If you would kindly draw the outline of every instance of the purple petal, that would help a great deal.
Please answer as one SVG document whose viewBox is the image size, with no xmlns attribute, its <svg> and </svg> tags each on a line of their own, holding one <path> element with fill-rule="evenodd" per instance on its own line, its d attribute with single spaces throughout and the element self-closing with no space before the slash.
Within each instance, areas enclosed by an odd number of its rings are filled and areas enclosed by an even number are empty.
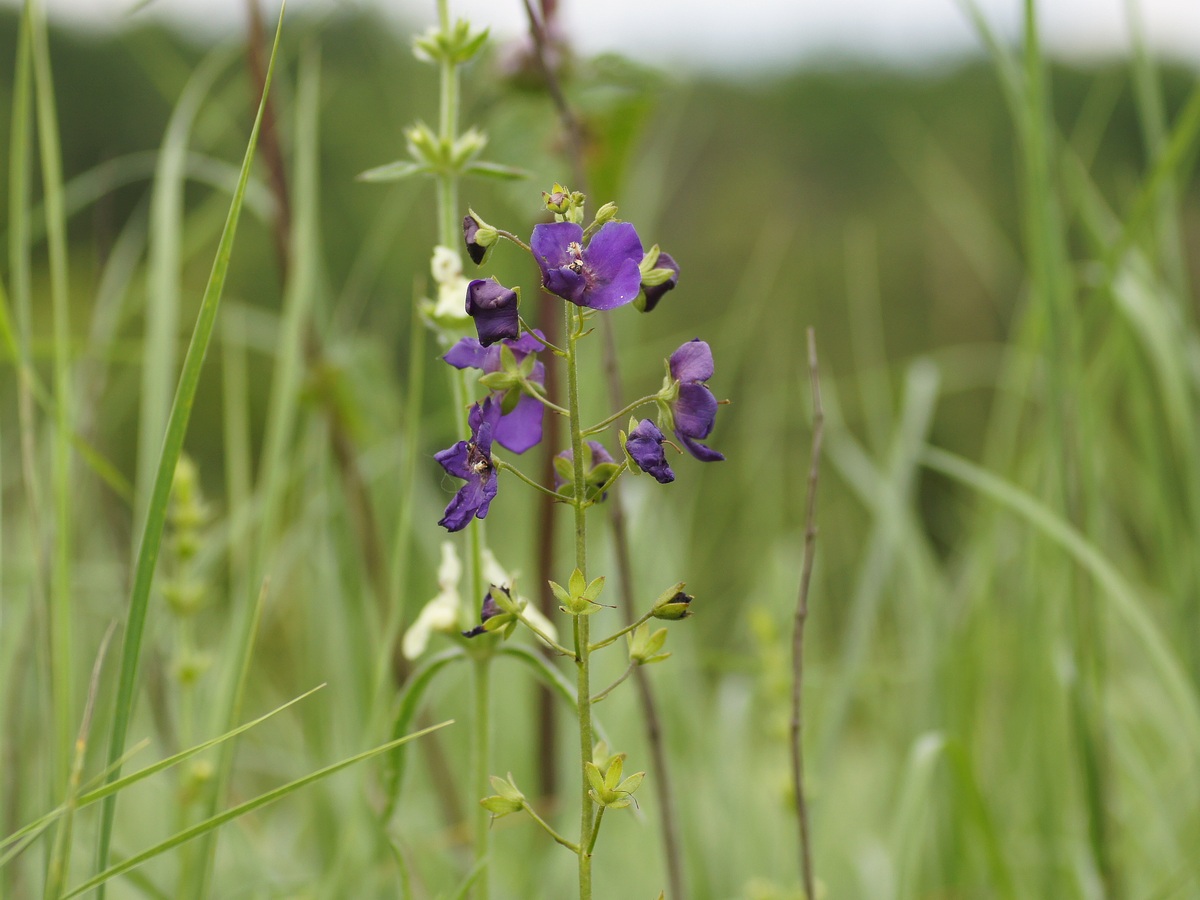
<svg viewBox="0 0 1200 900">
<path fill-rule="evenodd" d="M 495 440 L 510 451 L 518 454 L 522 453 L 541 442 L 543 431 L 544 407 L 539 401 L 525 394 L 510 413 L 501 417 L 494 431 Z"/>
<path fill-rule="evenodd" d="M 693 457 L 700 461 L 708 462 L 715 461 L 721 461 L 726 458 L 719 452 L 707 446 L 700 444 L 691 438 L 677 431 L 676 435 Z"/>
<path fill-rule="evenodd" d="M 582 243 L 583 229 L 579 224 L 566 222 L 536 225 L 530 243 L 535 259 L 545 275 L 548 271 L 566 266 L 576 261 L 569 250 L 570 243 Z"/>
<path fill-rule="evenodd" d="M 513 351 L 519 362 L 525 355 L 544 350 L 544 336 L 540 330 L 535 329 L 533 333 L 523 332 L 518 340 L 506 342 L 508 347 Z"/>
<path fill-rule="evenodd" d="M 632 260 L 635 265 L 639 265 L 644 255 L 642 244 L 633 225 L 625 222 L 608 222 L 602 226 L 589 242 L 583 253 L 583 261 L 586 269 L 590 271 L 598 282 L 611 282 L 616 279 L 624 268 L 627 261 Z M 640 269 L 639 267 L 638 284 L 640 290 Z"/>
<path fill-rule="evenodd" d="M 544 271 L 543 284 L 547 291 L 578 305 L 585 305 L 584 300 L 587 288 L 587 281 L 584 275 L 569 268 L 564 267 Z"/>
<path fill-rule="evenodd" d="M 467 443 L 466 441 L 460 441 L 450 447 L 435 454 L 435 458 L 449 474 L 462 479 L 470 479 L 472 475 L 469 465 Z"/>
<path fill-rule="evenodd" d="M 444 361 L 459 369 L 472 368 L 483 369 L 485 360 L 490 351 L 485 349 L 476 338 L 465 337 L 461 339 L 442 357 Z"/>
<path fill-rule="evenodd" d="M 480 404 L 473 405 L 469 415 L 469 422 L 478 452 L 485 458 L 489 458 L 495 429 L 501 417 L 501 404 L 489 396 Z"/>
<path fill-rule="evenodd" d="M 685 383 L 706 381 L 714 375 L 714 364 L 711 349 L 707 342 L 697 338 L 680 346 L 671 356 L 669 361 L 672 378 Z"/>
<path fill-rule="evenodd" d="M 669 483 L 674 480 L 675 475 L 666 461 L 663 446 L 663 434 L 651 420 L 643 419 L 627 436 L 626 449 L 636 465 L 641 469 L 656 478 L 659 483 Z"/>
<path fill-rule="evenodd" d="M 718 406 L 715 396 L 705 385 L 693 383 L 682 383 L 679 388 L 679 396 L 672 408 L 675 429 L 678 434 L 697 439 L 703 439 L 711 433 L 713 427 Z"/>
<path fill-rule="evenodd" d="M 447 506 L 443 518 L 438 523 L 450 531 L 458 531 L 465 527 L 472 517 L 483 519 L 488 511 L 491 501 L 497 494 L 497 472 L 491 468 L 483 478 L 476 477 L 462 486 Z"/>
<path fill-rule="evenodd" d="M 617 273 L 611 280 L 604 282 L 597 277 L 593 282 L 591 287 L 580 300 L 574 301 L 580 305 L 599 310 L 609 310 L 631 303 L 641 291 L 641 273 L 638 263 L 632 259 L 626 259 L 621 265 Z"/>
</svg>

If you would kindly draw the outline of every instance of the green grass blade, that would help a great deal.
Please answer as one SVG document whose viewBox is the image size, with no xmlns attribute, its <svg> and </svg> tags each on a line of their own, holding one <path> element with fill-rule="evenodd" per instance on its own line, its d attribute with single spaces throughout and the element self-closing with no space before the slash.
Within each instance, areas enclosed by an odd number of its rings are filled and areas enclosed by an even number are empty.
<svg viewBox="0 0 1200 900">
<path fill-rule="evenodd" d="M 176 834 L 170 838 L 103 871 L 64 895 L 64 899 L 80 895 L 191 840 L 208 833 L 232 820 L 276 801 L 304 787 L 352 766 L 394 749 L 413 740 L 452 724 L 454 719 L 443 722 L 343 760 L 246 801 Z"/>
<path fill-rule="evenodd" d="M 461 647 L 454 647 L 427 658 L 411 672 L 402 691 L 392 731 L 393 735 L 402 733 L 408 728 L 419 709 L 425 693 L 437 674 L 449 664 L 469 658 Z M 385 822 L 389 820 L 397 802 L 405 769 L 406 755 L 402 750 L 389 755 L 385 781 L 386 805 L 382 818 Z"/>
<path fill-rule="evenodd" d="M 198 319 L 190 341 L 172 408 L 138 553 L 134 584 L 122 645 L 121 669 L 108 756 L 110 762 L 122 754 L 135 700 L 140 652 L 151 588 L 161 543 L 173 475 L 180 456 L 204 360 L 214 327 L 231 255 L 240 212 L 260 129 L 282 28 L 285 4 L 281 11 L 264 89 L 241 168 L 237 189 L 232 200 L 203 298 Z M 105 800 L 101 818 L 96 868 L 106 869 L 116 802 L 114 796 Z"/>
<path fill-rule="evenodd" d="M 1164 689 L 1176 708 L 1178 725 L 1196 752 L 1200 752 L 1200 701 L 1170 644 L 1139 601 L 1136 594 L 1104 553 L 1088 541 L 1074 528 L 1036 499 L 995 475 L 967 460 L 937 448 L 927 447 L 920 459 L 924 465 L 972 488 L 1021 516 L 1041 534 L 1067 551 L 1072 558 L 1096 580 L 1110 599 L 1112 609 L 1144 647 L 1147 661 L 1156 671 Z"/>
<path fill-rule="evenodd" d="M 182 272 L 181 252 L 187 151 L 193 123 L 212 86 L 233 57 L 229 47 L 209 53 L 186 84 L 171 115 L 157 160 L 150 203 L 149 253 L 145 311 L 145 334 L 139 402 L 134 529 L 144 521 L 146 505 L 152 490 L 171 401 L 170 388 L 177 380 L 177 350 Z"/>
<path fill-rule="evenodd" d="M 72 395 L 68 263 L 60 140 L 46 25 L 40 5 L 31 2 L 26 5 L 26 18 L 32 31 L 32 55 L 35 90 L 35 106 L 48 239 L 53 336 L 53 362 L 55 406 L 52 476 L 55 521 L 50 614 L 51 652 L 51 677 L 55 730 L 55 750 L 53 754 L 54 789 L 57 793 L 65 789 L 71 756 L 74 707 L 71 572 L 71 479 Z"/>
</svg>

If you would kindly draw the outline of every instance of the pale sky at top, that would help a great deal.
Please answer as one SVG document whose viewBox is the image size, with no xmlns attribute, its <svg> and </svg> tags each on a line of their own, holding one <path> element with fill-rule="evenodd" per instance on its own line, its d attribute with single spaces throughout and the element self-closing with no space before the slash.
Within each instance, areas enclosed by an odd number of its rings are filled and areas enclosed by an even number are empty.
<svg viewBox="0 0 1200 900">
<path fill-rule="evenodd" d="M 585 54 L 613 50 L 650 62 L 681 64 L 690 69 L 752 69 L 760 65 L 782 67 L 836 51 L 860 56 L 916 62 L 969 52 L 978 43 L 956 0 L 658 0 L 561 0 L 572 43 Z M 1200 63 L 1200 0 L 1042 0 L 1039 7 L 1046 44 L 1059 54 L 1079 58 L 1120 51 L 1130 43 L 1130 7 L 1135 5 L 1150 45 L 1171 55 Z M 136 15 L 175 18 L 191 28 L 239 27 L 244 19 L 245 0 L 157 0 Z M 490 26 L 498 39 L 523 32 L 522 0 L 451 0 L 452 15 Z M 135 4 L 135 0 L 42 0 L 54 18 L 81 23 L 114 24 Z M 397 17 L 427 26 L 434 18 L 435 0 L 289 0 L 289 9 L 364 6 L 387 9 Z M 1022 0 L 977 0 L 989 20 L 1003 35 L 1018 33 Z M 278 0 L 259 0 L 269 17 L 278 9 Z"/>
</svg>

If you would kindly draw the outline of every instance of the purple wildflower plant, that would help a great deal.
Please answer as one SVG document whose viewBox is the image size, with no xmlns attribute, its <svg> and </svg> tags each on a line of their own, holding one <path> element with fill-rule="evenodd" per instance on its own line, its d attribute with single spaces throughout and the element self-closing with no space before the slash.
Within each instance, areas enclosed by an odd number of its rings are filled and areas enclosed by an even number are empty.
<svg viewBox="0 0 1200 900">
<path fill-rule="evenodd" d="M 491 457 L 491 449 L 495 429 L 501 414 L 500 404 L 489 396 L 480 404 L 473 405 L 469 414 L 471 440 L 461 440 L 451 447 L 436 454 L 435 458 L 448 473 L 465 481 L 448 505 L 439 524 L 452 532 L 462 530 L 473 517 L 483 519 L 487 514 L 491 501 L 496 496 L 498 475 L 496 467 Z"/>
<path fill-rule="evenodd" d="M 633 302 L 640 293 L 642 278 L 640 264 L 644 256 L 642 245 L 634 227 L 628 223 L 608 222 L 601 227 L 585 246 L 583 227 L 573 222 L 565 221 L 535 226 L 531 240 L 531 248 L 542 273 L 542 282 L 546 290 L 579 306 L 599 310 L 609 310 Z"/>
<path fill-rule="evenodd" d="M 666 460 L 663 446 L 664 435 L 651 419 L 644 419 L 632 426 L 629 433 L 624 439 L 625 451 L 633 466 L 651 475 L 661 484 L 671 483 L 676 477 Z"/>
<path fill-rule="evenodd" d="M 660 404 L 677 437 L 693 457 L 704 462 L 725 460 L 723 454 L 698 442 L 710 435 L 714 425 L 718 402 L 705 383 L 714 373 L 714 363 L 711 349 L 707 342 L 696 338 L 680 346 L 670 357 L 668 367 L 673 389 Z"/>
<path fill-rule="evenodd" d="M 519 303 L 519 292 L 505 287 L 494 279 L 476 279 L 469 283 L 466 295 L 466 312 L 475 321 L 479 342 L 485 347 L 503 339 L 518 339 L 520 331 L 518 307 Z"/>
<path fill-rule="evenodd" d="M 515 372 L 499 378 L 498 390 L 494 388 L 492 398 L 500 402 L 501 414 L 494 431 L 494 439 L 505 448 L 517 454 L 523 453 L 541 441 L 543 432 L 544 406 L 527 391 L 545 386 L 545 365 L 531 357 L 544 348 L 540 332 L 526 333 L 516 340 L 506 338 L 488 347 L 471 337 L 460 339 L 442 358 L 457 369 L 474 368 L 483 371 L 486 385 L 488 377 L 505 371 L 506 349 Z"/>
</svg>

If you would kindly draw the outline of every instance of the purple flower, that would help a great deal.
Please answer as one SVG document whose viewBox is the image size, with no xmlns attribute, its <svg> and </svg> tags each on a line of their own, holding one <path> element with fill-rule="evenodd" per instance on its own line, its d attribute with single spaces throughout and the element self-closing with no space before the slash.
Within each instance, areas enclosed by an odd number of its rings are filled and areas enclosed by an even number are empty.
<svg viewBox="0 0 1200 900">
<path fill-rule="evenodd" d="M 549 291 L 579 306 L 602 310 L 612 309 L 632 302 L 639 294 L 641 287 L 640 263 L 644 255 L 641 242 L 632 224 L 611 222 L 604 224 L 584 248 L 582 227 L 569 221 L 535 226 L 531 240 L 531 247 L 542 272 L 543 286 Z"/>
<path fill-rule="evenodd" d="M 495 428 L 500 415 L 500 405 L 489 396 L 480 404 L 473 405 L 469 415 L 469 422 L 472 434 L 470 440 L 458 442 L 453 446 L 436 454 L 435 458 L 448 473 L 466 481 L 451 500 L 439 524 L 451 531 L 458 531 L 465 527 L 472 517 L 484 518 L 497 492 L 497 472 L 491 458 L 491 447 Z"/>
<path fill-rule="evenodd" d="M 518 364 L 527 356 L 545 347 L 534 334 L 526 333 L 516 340 L 504 339 L 499 343 L 485 348 L 480 341 L 467 337 L 459 340 L 442 358 L 457 369 L 474 368 L 490 374 L 501 370 L 501 346 L 508 347 Z M 512 409 L 500 417 L 493 434 L 495 440 L 513 453 L 522 453 L 539 443 L 542 439 L 544 407 L 536 398 L 522 393 Z M 539 361 L 534 364 L 528 380 L 542 386 L 545 381 L 545 365 Z M 492 395 L 497 401 L 503 396 L 503 391 Z"/>
<path fill-rule="evenodd" d="M 664 295 L 676 286 L 680 272 L 679 267 L 670 255 L 665 253 L 659 253 L 655 268 L 669 269 L 674 273 L 665 281 L 656 285 L 642 285 L 641 289 L 644 297 L 644 302 L 641 307 L 643 312 L 648 312 L 652 311 Z"/>
<path fill-rule="evenodd" d="M 485 596 L 481 607 L 480 624 L 469 630 L 461 632 L 464 637 L 471 638 L 485 633 L 489 630 L 484 626 L 488 620 L 493 618 L 502 614 L 502 610 L 494 598 L 491 589 Z"/>
<path fill-rule="evenodd" d="M 700 461 L 717 461 L 725 459 L 723 454 L 697 442 L 707 437 L 712 431 L 718 404 L 716 398 L 704 383 L 714 374 L 714 364 L 711 349 L 707 343 L 697 338 L 682 345 L 671 355 L 669 362 L 671 377 L 678 382 L 678 395 L 669 405 L 675 434 L 693 456 Z"/>
<path fill-rule="evenodd" d="M 486 347 L 504 338 L 517 339 L 519 335 L 518 296 L 516 291 L 506 288 L 493 279 L 476 279 L 469 283 L 466 296 L 466 312 L 475 321 L 480 343 Z"/>
<path fill-rule="evenodd" d="M 614 460 L 602 444 L 589 440 L 584 443 L 583 464 L 586 499 L 590 500 L 594 498 L 602 487 L 606 485 L 618 468 Z M 573 449 L 569 448 L 556 455 L 554 462 L 556 489 L 574 483 Z M 606 499 L 607 492 L 599 498 Z"/>
<path fill-rule="evenodd" d="M 666 461 L 663 445 L 664 436 L 659 428 L 649 419 L 643 419 L 627 436 L 625 446 L 627 454 L 636 466 L 654 477 L 660 483 L 664 484 L 672 482 L 676 476 Z"/>
</svg>

